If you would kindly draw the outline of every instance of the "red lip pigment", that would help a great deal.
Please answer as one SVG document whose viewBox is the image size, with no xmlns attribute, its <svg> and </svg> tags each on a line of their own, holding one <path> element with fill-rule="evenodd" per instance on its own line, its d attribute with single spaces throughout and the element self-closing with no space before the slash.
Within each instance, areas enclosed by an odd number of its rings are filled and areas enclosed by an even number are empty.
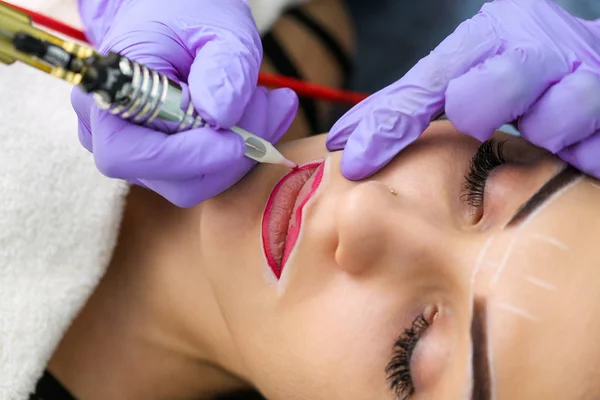
<svg viewBox="0 0 600 400">
<path fill-rule="evenodd" d="M 303 165 L 295 169 L 281 179 L 274 188 L 269 198 L 263 215 L 262 228 L 263 249 L 270 267 L 278 280 L 283 268 L 299 236 L 301 225 L 303 208 L 316 191 L 322 179 L 324 162 Z"/>
</svg>

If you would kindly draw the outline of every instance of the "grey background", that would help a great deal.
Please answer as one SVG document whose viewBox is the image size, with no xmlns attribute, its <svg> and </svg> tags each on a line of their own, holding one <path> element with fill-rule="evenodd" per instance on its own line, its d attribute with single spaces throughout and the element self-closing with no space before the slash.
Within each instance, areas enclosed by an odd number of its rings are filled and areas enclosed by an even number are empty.
<svg viewBox="0 0 600 400">
<path fill-rule="evenodd" d="M 371 93 L 384 87 L 398 79 L 420 59 L 427 54 L 462 22 L 476 14 L 486 0 L 347 0 L 356 25 L 357 37 L 357 51 L 355 76 L 351 84 L 352 89 Z M 600 19 L 600 0 L 554 0 L 559 4 L 573 14 L 586 19 Z M 344 110 L 340 108 L 334 115 L 334 121 Z"/>
</svg>

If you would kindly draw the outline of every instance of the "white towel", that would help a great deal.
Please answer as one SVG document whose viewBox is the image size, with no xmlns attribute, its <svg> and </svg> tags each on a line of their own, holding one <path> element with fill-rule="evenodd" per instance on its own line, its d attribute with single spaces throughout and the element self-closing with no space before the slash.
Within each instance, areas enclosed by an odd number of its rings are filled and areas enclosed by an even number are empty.
<svg viewBox="0 0 600 400">
<path fill-rule="evenodd" d="M 110 260 L 118 232 L 127 184 L 103 177 L 96 169 L 91 155 L 81 147 L 77 139 L 76 116 L 70 105 L 70 85 L 21 64 L 9 66 L 0 65 L 0 400 L 25 400 L 34 388 L 56 346 L 72 320 L 92 292 Z M 74 0 L 12 0 L 13 3 L 47 14 L 79 27 Z M 262 31 L 273 22 L 288 0 L 250 0 Z"/>
</svg>

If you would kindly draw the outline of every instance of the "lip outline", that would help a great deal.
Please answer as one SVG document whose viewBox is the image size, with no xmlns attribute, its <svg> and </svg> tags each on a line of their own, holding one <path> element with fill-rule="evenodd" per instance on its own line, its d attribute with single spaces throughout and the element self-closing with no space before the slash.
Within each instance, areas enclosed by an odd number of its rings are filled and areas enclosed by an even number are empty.
<svg viewBox="0 0 600 400">
<path fill-rule="evenodd" d="M 293 250 L 299 236 L 303 214 L 303 209 L 316 192 L 321 183 L 323 175 L 326 158 L 321 159 L 309 162 L 302 165 L 282 177 L 273 188 L 269 196 L 263 213 L 261 225 L 261 235 L 263 252 L 270 270 L 279 282 L 284 266 Z M 281 261 L 279 266 L 270 249 L 270 234 L 269 227 L 271 211 L 273 207 L 275 197 L 285 182 L 294 175 L 300 172 L 311 168 L 315 168 L 304 183 L 303 183 L 294 200 L 294 205 L 297 200 L 300 193 L 309 180 L 314 177 L 310 190 L 307 195 L 297 207 L 292 208 L 283 246 Z M 295 222 L 295 229 L 297 233 L 292 244 L 288 248 L 288 239 L 290 235 L 292 218 Z"/>
</svg>

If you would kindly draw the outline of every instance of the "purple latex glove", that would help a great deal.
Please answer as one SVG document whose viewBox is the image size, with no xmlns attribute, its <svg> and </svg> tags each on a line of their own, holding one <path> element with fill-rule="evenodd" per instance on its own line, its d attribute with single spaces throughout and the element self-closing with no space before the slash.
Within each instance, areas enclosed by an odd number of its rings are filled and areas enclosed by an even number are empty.
<svg viewBox="0 0 600 400">
<path fill-rule="evenodd" d="M 449 119 L 457 129 L 481 140 L 489 138 L 495 129 L 518 118 L 518 127 L 524 138 L 559 155 L 563 159 L 590 174 L 600 177 L 600 30 L 597 22 L 578 20 L 549 0 L 497 0 L 485 5 L 477 15 L 463 23 L 433 51 L 419 62 L 400 80 L 370 97 L 352 109 L 335 124 L 328 138 L 327 145 L 330 150 L 345 149 L 342 159 L 342 171 L 348 179 L 361 179 L 374 173 L 385 165 L 400 151 L 417 139 L 444 107 Z"/>
<path fill-rule="evenodd" d="M 270 91 L 256 86 L 262 55 L 261 41 L 246 0 L 78 0 L 80 12 L 88 37 L 103 55 L 112 50 L 165 74 L 176 82 L 181 82 L 199 114 L 212 126 L 226 128 L 237 125 L 274 143 L 286 132 L 297 111 L 297 96 L 289 89 Z M 98 109 L 91 97 L 76 88 L 72 94 L 72 103 L 79 118 L 79 138 L 84 147 L 93 153 L 98 169 L 107 176 L 143 185 L 155 191 L 176 205 L 183 207 L 192 206 L 229 188 L 249 171 L 256 162 L 244 156 L 245 144 L 239 136 L 227 130 L 206 127 L 171 135 L 129 123 Z"/>
</svg>

